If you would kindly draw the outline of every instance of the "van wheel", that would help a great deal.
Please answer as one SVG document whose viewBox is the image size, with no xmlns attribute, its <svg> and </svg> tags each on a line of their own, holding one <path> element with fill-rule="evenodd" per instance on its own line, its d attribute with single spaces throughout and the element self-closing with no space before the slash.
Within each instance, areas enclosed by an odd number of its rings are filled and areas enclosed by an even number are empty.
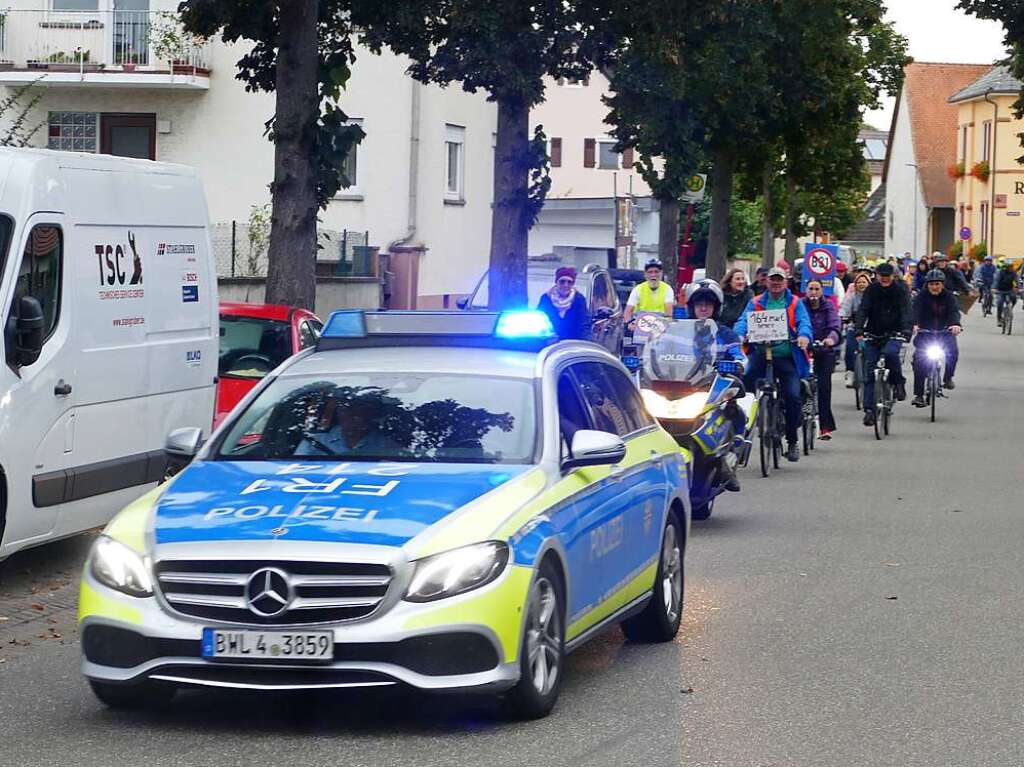
<svg viewBox="0 0 1024 767">
<path fill-rule="evenodd" d="M 121 684 L 89 679 L 88 682 L 93 693 L 102 703 L 113 709 L 140 709 L 158 707 L 169 702 L 176 693 L 176 688 L 170 685 L 149 681 L 132 684 Z"/>
<path fill-rule="evenodd" d="M 550 713 L 558 699 L 564 671 L 565 655 L 564 644 L 565 628 L 564 624 L 565 604 L 564 591 L 557 569 L 550 561 L 544 561 L 530 590 L 520 654 L 520 679 L 507 695 L 506 704 L 510 716 L 521 719 L 536 719 L 545 717 Z"/>
<path fill-rule="evenodd" d="M 633 641 L 656 642 L 671 642 L 678 634 L 682 617 L 684 596 L 683 541 L 681 525 L 675 513 L 669 513 L 664 533 L 660 560 L 652 598 L 642 612 L 622 623 L 622 629 L 627 638 Z"/>
</svg>

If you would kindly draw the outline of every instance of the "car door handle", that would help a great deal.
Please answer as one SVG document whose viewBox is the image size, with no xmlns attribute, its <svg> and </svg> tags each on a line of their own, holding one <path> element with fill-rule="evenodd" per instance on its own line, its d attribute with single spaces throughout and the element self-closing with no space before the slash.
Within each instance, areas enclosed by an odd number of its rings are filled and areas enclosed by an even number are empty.
<svg viewBox="0 0 1024 767">
<path fill-rule="evenodd" d="M 621 465 L 613 465 L 609 472 L 609 478 L 615 481 L 620 481 L 623 475 L 624 470 Z"/>
<path fill-rule="evenodd" d="M 63 379 L 60 379 L 54 389 L 54 396 L 67 396 L 71 394 L 72 390 L 72 386 L 64 381 Z"/>
<path fill-rule="evenodd" d="M 651 462 L 660 467 L 663 463 L 664 459 L 664 456 L 656 451 L 652 450 L 650 454 Z"/>
</svg>

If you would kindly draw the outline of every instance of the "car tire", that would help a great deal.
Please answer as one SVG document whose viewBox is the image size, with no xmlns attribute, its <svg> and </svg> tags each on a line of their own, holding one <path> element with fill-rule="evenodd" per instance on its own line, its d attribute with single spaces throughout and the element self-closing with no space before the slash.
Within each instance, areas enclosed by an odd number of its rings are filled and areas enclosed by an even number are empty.
<svg viewBox="0 0 1024 767">
<path fill-rule="evenodd" d="M 683 567 L 684 544 L 682 526 L 678 516 L 673 512 L 669 512 L 662 540 L 661 554 L 652 598 L 642 612 L 622 623 L 623 632 L 629 640 L 647 642 L 670 642 L 677 636 L 681 623 L 683 609 L 685 586 Z"/>
<path fill-rule="evenodd" d="M 531 586 L 526 609 L 520 654 L 520 679 L 507 695 L 505 701 L 508 714 L 515 719 L 537 719 L 545 717 L 551 712 L 557 702 L 565 670 L 565 590 L 558 570 L 550 560 L 544 560 Z"/>
<path fill-rule="evenodd" d="M 90 679 L 89 685 L 94 695 L 106 706 L 113 709 L 141 709 L 158 707 L 167 703 L 176 695 L 176 688 L 170 685 L 149 681 L 133 684 L 119 684 Z"/>
</svg>

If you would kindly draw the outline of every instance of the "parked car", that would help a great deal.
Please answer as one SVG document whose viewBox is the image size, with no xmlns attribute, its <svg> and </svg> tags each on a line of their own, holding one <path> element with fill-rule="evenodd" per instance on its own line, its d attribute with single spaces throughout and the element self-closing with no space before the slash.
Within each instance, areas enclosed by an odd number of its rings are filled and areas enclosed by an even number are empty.
<svg viewBox="0 0 1024 767">
<path fill-rule="evenodd" d="M 0 299 L 3 358 L 0 383 L 0 560 L 20 549 L 65 537 L 105 523 L 114 512 L 155 486 L 164 475 L 163 435 L 176 428 L 201 427 L 208 433 L 214 406 L 216 370 L 217 280 L 209 246 L 208 213 L 201 182 L 193 170 L 186 167 L 111 156 L 32 149 L 0 148 Z"/>
<path fill-rule="evenodd" d="M 577 275 L 576 287 L 585 297 L 592 322 L 592 340 L 608 349 L 612 354 L 618 356 L 622 348 L 624 303 L 620 300 L 608 270 L 596 264 L 588 264 Z M 527 269 L 528 304 L 531 309 L 536 307 L 542 295 L 553 287 L 556 270 L 563 264 L 547 262 L 542 264 L 530 263 Z M 471 295 L 459 301 L 460 308 L 470 310 L 484 310 L 488 309 L 489 287 L 489 269 L 481 278 Z"/>
<path fill-rule="evenodd" d="M 219 425 L 221 421 L 264 377 L 289 357 L 301 350 L 315 345 L 322 329 L 322 323 L 316 315 L 306 310 L 281 305 L 220 302 L 220 345 L 218 367 L 219 378 L 214 426 Z"/>
</svg>

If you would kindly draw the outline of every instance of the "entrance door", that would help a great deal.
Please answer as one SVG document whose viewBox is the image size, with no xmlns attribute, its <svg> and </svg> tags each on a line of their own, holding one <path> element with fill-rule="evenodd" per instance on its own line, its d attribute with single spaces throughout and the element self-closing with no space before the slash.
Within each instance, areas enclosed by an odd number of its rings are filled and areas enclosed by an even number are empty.
<svg viewBox="0 0 1024 767">
<path fill-rule="evenodd" d="M 101 119 L 101 153 L 125 157 L 155 160 L 156 138 L 156 114 L 102 114 Z"/>
</svg>

